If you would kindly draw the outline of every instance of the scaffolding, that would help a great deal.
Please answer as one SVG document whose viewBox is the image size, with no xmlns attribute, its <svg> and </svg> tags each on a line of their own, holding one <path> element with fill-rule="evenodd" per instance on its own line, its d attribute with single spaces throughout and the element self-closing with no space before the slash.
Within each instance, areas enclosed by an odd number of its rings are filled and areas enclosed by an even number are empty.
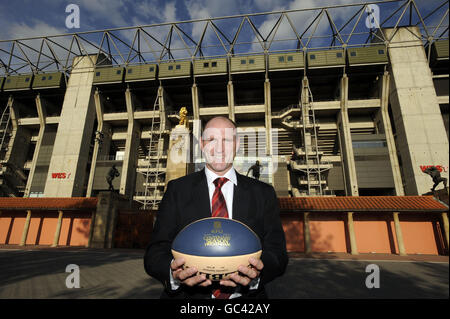
<svg viewBox="0 0 450 319">
<path fill-rule="evenodd" d="M 135 200 L 142 204 L 141 208 L 145 210 L 148 209 L 157 209 L 161 199 L 162 193 L 159 192 L 158 188 L 160 185 L 164 185 L 165 181 L 160 179 L 165 177 L 165 168 L 162 162 L 164 140 L 162 138 L 165 131 L 165 126 L 166 120 L 164 114 L 160 109 L 160 100 L 162 97 L 159 89 L 153 107 L 153 116 L 151 121 L 150 134 L 150 139 L 146 157 L 145 158 L 146 165 L 143 167 L 138 167 L 137 173 L 143 174 L 145 180 L 144 185 L 144 193 L 136 193 Z"/>
<path fill-rule="evenodd" d="M 315 117 L 313 99 L 308 80 L 306 76 L 302 79 L 302 87 L 300 103 L 299 107 L 300 111 L 300 121 L 292 126 L 293 127 L 301 130 L 301 142 L 303 146 L 300 148 L 293 147 L 293 152 L 294 158 L 290 160 L 290 166 L 296 177 L 298 184 L 298 188 L 292 187 L 297 190 L 292 192 L 294 196 L 309 196 L 313 195 L 320 196 L 324 195 L 328 188 L 325 174 L 333 167 L 330 163 L 325 162 L 321 159 L 322 155 L 318 146 L 318 134 L 319 126 Z"/>
</svg>

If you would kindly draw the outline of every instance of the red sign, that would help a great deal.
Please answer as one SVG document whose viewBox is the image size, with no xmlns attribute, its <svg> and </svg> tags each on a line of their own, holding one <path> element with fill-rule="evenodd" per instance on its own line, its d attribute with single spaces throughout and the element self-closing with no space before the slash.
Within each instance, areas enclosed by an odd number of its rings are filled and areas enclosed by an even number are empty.
<svg viewBox="0 0 450 319">
<path fill-rule="evenodd" d="M 70 176 L 70 172 L 69 174 L 63 173 L 52 173 L 52 178 L 55 179 L 68 179 Z"/>
</svg>

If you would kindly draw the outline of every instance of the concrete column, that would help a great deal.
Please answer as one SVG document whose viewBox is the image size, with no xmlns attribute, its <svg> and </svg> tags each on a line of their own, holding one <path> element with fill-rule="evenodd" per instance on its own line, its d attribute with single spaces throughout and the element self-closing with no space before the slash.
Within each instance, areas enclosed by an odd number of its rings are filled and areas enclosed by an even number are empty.
<svg viewBox="0 0 450 319">
<path fill-rule="evenodd" d="M 348 111 L 348 77 L 344 74 L 341 80 L 341 108 L 337 120 L 338 132 L 341 144 L 341 155 L 343 159 L 343 164 L 347 192 L 346 196 L 359 196 L 355 162 L 354 157 L 351 135 Z"/>
<path fill-rule="evenodd" d="M 27 214 L 21 239 L 20 244 L 20 246 L 24 246 L 26 243 L 27 238 L 30 224 L 31 216 L 31 210 L 27 210 Z"/>
<path fill-rule="evenodd" d="M 266 79 L 264 83 L 264 87 L 265 107 L 265 118 L 266 140 L 266 155 L 272 156 L 272 127 L 271 106 L 271 85 L 269 79 Z"/>
<path fill-rule="evenodd" d="M 126 142 L 125 146 L 124 157 L 121 176 L 120 189 L 119 193 L 128 197 L 132 198 L 134 194 L 137 160 L 137 155 L 140 137 L 140 125 L 134 118 L 134 108 L 132 100 L 131 92 L 128 87 L 125 93 L 127 110 L 128 118 L 128 126 Z"/>
<path fill-rule="evenodd" d="M 18 125 L 20 116 L 19 111 L 20 103 L 11 96 L 8 100 L 7 107 L 10 107 L 10 119 L 12 127 L 11 136 L 9 144 L 8 150 L 5 157 L 6 162 L 13 165 L 17 169 L 22 169 L 26 159 L 27 153 L 31 139 L 31 134 L 29 130 L 23 126 Z"/>
<path fill-rule="evenodd" d="M 347 223 L 349 235 L 350 244 L 351 248 L 351 254 L 353 255 L 357 255 L 358 253 L 356 238 L 354 230 L 353 217 L 353 212 L 348 212 L 347 215 Z"/>
<path fill-rule="evenodd" d="M 92 157 L 88 183 L 87 188 L 86 197 L 92 196 L 93 185 L 94 181 L 96 167 L 98 158 L 103 155 L 108 155 L 110 146 L 111 138 L 110 129 L 110 125 L 103 122 L 103 107 L 102 98 L 97 89 L 94 94 L 95 107 L 96 111 L 97 123 L 97 131 L 103 133 L 103 138 L 101 142 L 97 139 L 95 139 L 93 153 Z"/>
<path fill-rule="evenodd" d="M 388 148 L 391 166 L 395 189 L 397 196 L 404 196 L 404 192 L 402 180 L 401 175 L 400 167 L 397 155 L 397 150 L 393 133 L 390 119 L 388 111 L 389 103 L 389 87 L 390 77 L 388 72 L 385 72 L 381 80 L 381 107 L 378 113 L 378 116 L 381 117 L 381 121 L 383 125 L 378 129 L 380 129 L 380 133 L 385 134 L 387 146 Z"/>
<path fill-rule="evenodd" d="M 60 236 L 61 229 L 62 223 L 63 211 L 58 211 L 58 217 L 57 226 L 56 228 L 53 242 L 52 247 L 57 247 L 58 245 L 59 240 Z"/>
<path fill-rule="evenodd" d="M 191 89 L 192 94 L 193 112 L 194 119 L 199 119 L 200 114 L 199 107 L 200 109 L 199 102 L 199 90 L 196 84 L 197 83 L 194 83 Z"/>
<path fill-rule="evenodd" d="M 406 255 L 406 251 L 404 245 L 403 237 L 398 215 L 400 214 L 397 212 L 393 212 L 393 216 L 394 220 L 395 230 L 397 241 L 398 246 L 399 250 L 399 253 L 401 256 L 405 256 Z"/>
<path fill-rule="evenodd" d="M 305 212 L 303 213 L 304 219 L 303 226 L 304 238 L 305 252 L 306 254 L 310 254 L 311 252 L 311 241 L 310 236 L 309 217 L 309 212 Z"/>
<path fill-rule="evenodd" d="M 230 80 L 227 85 L 227 94 L 229 113 L 229 118 L 234 121 L 235 121 L 235 106 L 234 91 L 234 87 L 232 81 Z"/>
<path fill-rule="evenodd" d="M 396 130 L 397 144 L 401 159 L 406 195 L 421 195 L 429 192 L 433 184 L 430 176 L 422 172 L 420 165 L 436 165 L 449 166 L 449 148 L 447 135 L 433 82 L 432 75 L 422 41 L 422 36 L 418 27 L 404 27 L 402 28 L 389 28 L 383 30 L 387 38 L 391 40 L 388 47 L 390 62 L 389 66 L 392 77 L 390 84 L 390 100 L 392 108 L 392 112 Z M 448 172 L 444 172 L 442 176 L 448 178 Z"/>
<path fill-rule="evenodd" d="M 449 226 L 448 213 L 444 212 L 443 212 L 441 216 L 442 216 L 443 223 L 445 236 L 447 245 L 447 249 L 449 249 Z"/>
<path fill-rule="evenodd" d="M 84 196 L 84 188 L 87 181 L 87 174 L 86 169 L 89 158 L 89 154 L 95 117 L 95 108 L 92 87 L 96 57 L 94 56 L 82 56 L 74 58 L 73 67 L 68 83 L 58 126 L 58 131 L 56 135 L 52 156 L 49 167 L 44 193 L 45 197 L 69 197 Z M 53 173 L 65 173 L 67 178 L 53 178 Z"/>
<path fill-rule="evenodd" d="M 36 144 L 35 150 L 33 156 L 32 163 L 28 177 L 26 186 L 25 188 L 24 197 L 29 197 L 33 180 L 34 175 L 36 168 L 38 158 L 46 128 L 46 111 L 44 107 L 39 94 L 38 94 L 35 99 L 37 111 L 39 119 L 40 127 Z"/>
</svg>

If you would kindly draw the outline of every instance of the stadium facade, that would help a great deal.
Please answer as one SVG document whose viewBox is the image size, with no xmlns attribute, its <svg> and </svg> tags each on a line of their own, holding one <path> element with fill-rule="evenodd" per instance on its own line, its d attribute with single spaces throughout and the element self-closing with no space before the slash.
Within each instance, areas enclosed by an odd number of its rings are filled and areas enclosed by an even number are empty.
<svg viewBox="0 0 450 319">
<path fill-rule="evenodd" d="M 60 36 L 1 41 L 0 105 L 2 113 L 0 127 L 0 196 L 19 197 L 92 197 L 109 188 L 105 176 L 114 164 L 121 174 L 113 181 L 113 186 L 121 194 L 142 204 L 144 208 L 156 208 L 169 180 L 199 169 L 203 163 L 197 142 L 204 122 L 217 114 L 228 117 L 237 123 L 241 146 L 234 165 L 243 175 L 257 159 L 263 164 L 261 180 L 272 184 L 280 197 L 329 196 L 421 195 L 429 192 L 433 182 L 423 171 L 429 165 L 437 165 L 448 179 L 449 93 L 448 13 L 442 13 L 449 1 L 424 15 L 416 1 L 397 1 L 391 16 L 369 28 L 363 24 L 370 4 L 329 7 L 199 20 L 142 27 L 97 31 Z M 255 20 L 266 16 L 276 17 L 270 32 L 263 34 Z M 188 24 L 203 26 L 197 39 L 186 31 Z M 315 18 L 300 30 L 296 14 Z M 347 10 L 348 19 L 336 27 L 337 10 Z M 182 129 L 179 124 L 181 107 L 186 107 L 188 124 Z M 174 160 L 186 148 L 185 163 Z M 322 44 L 327 31 L 332 43 Z M 260 44 L 260 52 L 250 52 L 255 44 Z M 293 39 L 285 32 L 283 39 L 279 30 L 290 30 Z M 382 9 L 387 3 L 376 3 Z M 249 44 L 247 38 L 258 40 Z M 426 25 L 432 19 L 436 25 Z M 216 51 L 223 47 L 225 54 Z"/>
</svg>

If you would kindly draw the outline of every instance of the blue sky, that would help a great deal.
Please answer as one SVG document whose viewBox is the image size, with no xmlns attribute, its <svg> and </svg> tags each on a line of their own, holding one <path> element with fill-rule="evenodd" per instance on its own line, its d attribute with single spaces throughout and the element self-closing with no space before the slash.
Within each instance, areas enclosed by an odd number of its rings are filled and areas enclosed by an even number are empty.
<svg viewBox="0 0 450 319">
<path fill-rule="evenodd" d="M 296 9 L 364 2 L 363 0 L 188 0 L 184 1 L 178 0 L 78 0 L 19 0 L 15 1 L 5 0 L 0 0 L 0 39 L 6 39 L 62 33 L 67 33 L 100 29 L 131 26 L 167 22 L 241 14 L 262 12 L 287 9 Z M 65 20 L 68 15 L 65 11 L 66 6 L 71 3 L 79 5 L 81 13 L 81 24 L 79 29 L 66 29 Z M 416 0 L 422 10 L 431 9 L 443 1 L 441 0 Z M 382 17 L 390 12 L 381 12 Z M 392 4 L 392 10 L 396 8 L 397 4 Z"/>
<path fill-rule="evenodd" d="M 79 32 L 112 28 L 133 26 L 227 16 L 241 14 L 337 5 L 364 2 L 363 0 L 184 0 L 67 0 L 0 0 L 0 40 L 12 39 Z M 67 4 L 78 4 L 80 11 L 80 29 L 68 29 L 65 24 L 68 15 L 65 11 Z M 243 52 L 253 52 L 261 48 L 250 26 L 246 24 L 240 41 L 256 42 L 252 44 L 243 45 L 239 48 Z M 265 37 L 275 24 L 278 16 L 272 15 L 251 18 Z M 300 33 L 314 18 L 318 11 L 309 11 L 290 15 Z M 338 28 L 353 15 L 356 7 L 330 9 L 330 13 L 335 21 Z M 226 30 L 228 37 L 232 38 L 239 24 L 238 20 L 221 20 L 217 22 L 219 28 Z M 204 24 L 183 24 L 184 31 L 196 40 L 200 39 Z M 444 0 L 416 0 L 423 16 L 438 5 Z M 401 3 L 390 3 L 381 5 L 380 20 L 386 19 Z M 276 36 L 290 38 L 295 37 L 287 21 L 283 21 Z M 329 26 L 325 17 L 318 28 L 318 32 L 327 33 Z M 167 34 L 169 27 L 163 27 L 154 30 L 162 40 Z M 208 30 L 209 34 L 205 38 L 205 45 L 210 41 L 219 43 L 212 30 Z M 367 31 L 362 18 L 356 31 Z M 322 45 L 329 45 L 329 39 L 323 39 L 316 43 L 316 47 Z M 120 32 L 121 37 L 132 38 L 133 32 Z M 182 47 L 182 40 L 173 38 L 178 46 Z M 282 48 L 282 43 L 275 43 L 274 49 L 278 45 Z M 3 49 L 8 50 L 5 43 L 3 43 Z M 351 23 L 346 31 L 350 31 Z"/>
</svg>

